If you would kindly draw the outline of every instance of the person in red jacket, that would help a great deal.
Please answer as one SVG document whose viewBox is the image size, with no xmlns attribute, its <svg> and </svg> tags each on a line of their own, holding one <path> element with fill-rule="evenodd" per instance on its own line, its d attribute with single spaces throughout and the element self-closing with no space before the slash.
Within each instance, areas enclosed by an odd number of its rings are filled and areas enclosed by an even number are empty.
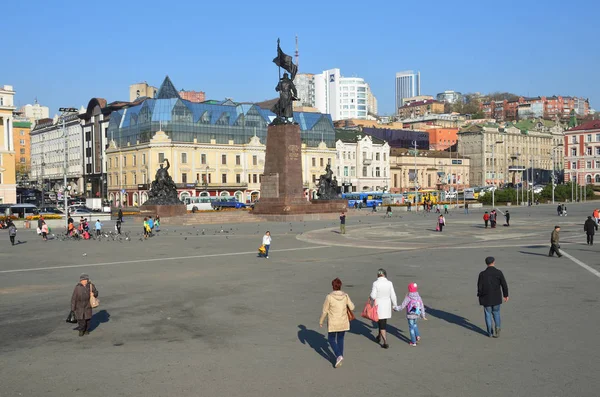
<svg viewBox="0 0 600 397">
<path fill-rule="evenodd" d="M 488 228 L 488 223 L 490 219 L 490 216 L 488 212 L 486 211 L 483 216 L 484 224 L 485 224 L 485 228 Z"/>
</svg>

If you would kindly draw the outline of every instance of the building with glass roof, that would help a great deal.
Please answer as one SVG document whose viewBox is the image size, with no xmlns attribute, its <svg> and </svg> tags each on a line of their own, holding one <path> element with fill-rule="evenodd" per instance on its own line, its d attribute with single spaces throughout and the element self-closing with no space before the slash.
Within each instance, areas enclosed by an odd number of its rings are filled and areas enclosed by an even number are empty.
<svg viewBox="0 0 600 397">
<path fill-rule="evenodd" d="M 108 198 L 126 204 L 142 204 L 147 196 L 147 189 L 154 176 L 155 171 L 165 158 L 172 164 L 169 172 L 178 186 L 181 197 L 205 195 L 235 196 L 244 201 L 258 198 L 260 191 L 260 180 L 264 167 L 264 155 L 268 125 L 274 120 L 276 114 L 253 103 L 237 103 L 231 100 L 217 101 L 191 102 L 181 98 L 178 91 L 167 76 L 154 98 L 140 98 L 135 102 L 111 112 L 107 131 L 109 146 L 106 152 L 107 160 Z M 308 195 L 314 186 L 314 182 L 325 169 L 320 164 L 334 163 L 335 157 L 335 130 L 330 116 L 322 113 L 294 112 L 294 119 L 300 126 L 303 151 L 303 176 Z"/>
</svg>

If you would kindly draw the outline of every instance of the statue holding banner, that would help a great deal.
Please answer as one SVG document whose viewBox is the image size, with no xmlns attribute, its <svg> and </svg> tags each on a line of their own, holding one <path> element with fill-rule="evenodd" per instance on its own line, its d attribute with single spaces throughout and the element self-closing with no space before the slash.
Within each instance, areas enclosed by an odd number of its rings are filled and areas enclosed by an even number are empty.
<svg viewBox="0 0 600 397">
<path fill-rule="evenodd" d="M 285 54 L 280 47 L 280 41 L 278 38 L 277 45 L 277 57 L 272 60 L 280 69 L 282 68 L 291 74 L 291 78 L 288 73 L 284 73 L 275 89 L 279 94 L 279 100 L 273 107 L 271 110 L 275 113 L 277 117 L 273 122 L 273 124 L 282 124 L 293 123 L 293 101 L 298 100 L 297 95 L 297 90 L 293 82 L 294 79 L 297 72 L 297 65 L 294 64 L 291 56 Z"/>
</svg>

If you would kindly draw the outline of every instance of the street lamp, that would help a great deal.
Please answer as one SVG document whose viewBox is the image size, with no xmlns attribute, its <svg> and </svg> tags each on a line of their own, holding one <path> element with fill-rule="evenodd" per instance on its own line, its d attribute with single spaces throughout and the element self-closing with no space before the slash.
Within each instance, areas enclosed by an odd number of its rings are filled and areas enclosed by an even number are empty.
<svg viewBox="0 0 600 397">
<path fill-rule="evenodd" d="M 492 178 L 493 176 L 492 182 L 493 186 L 492 191 L 492 210 L 495 206 L 495 191 L 496 187 L 495 182 L 496 177 L 495 172 L 495 162 L 494 153 L 495 145 L 497 144 L 504 143 L 504 141 L 496 141 L 495 143 L 491 145 L 492 147 Z"/>
<path fill-rule="evenodd" d="M 562 142 L 552 148 L 552 204 L 555 204 L 555 149 L 556 149 L 563 146 Z"/>
<path fill-rule="evenodd" d="M 67 147 L 67 135 L 65 121 L 66 116 L 73 113 L 77 113 L 79 111 L 75 108 L 66 108 L 62 107 L 58 109 L 61 113 L 63 134 L 63 148 L 64 152 L 63 167 L 63 182 L 64 184 L 63 191 L 64 207 L 67 212 L 67 216 L 65 218 L 65 225 L 68 230 L 68 217 L 69 219 L 67 192 L 67 154 L 68 156 Z"/>
</svg>

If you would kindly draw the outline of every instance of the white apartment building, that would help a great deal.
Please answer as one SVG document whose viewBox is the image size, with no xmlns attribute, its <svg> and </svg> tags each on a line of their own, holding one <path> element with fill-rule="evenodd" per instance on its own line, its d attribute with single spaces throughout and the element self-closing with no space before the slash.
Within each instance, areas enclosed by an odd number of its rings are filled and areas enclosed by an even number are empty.
<svg viewBox="0 0 600 397">
<path fill-rule="evenodd" d="M 45 106 L 41 106 L 36 100 L 33 105 L 29 104 L 23 106 L 16 111 L 22 115 L 20 116 L 27 118 L 34 126 L 38 120 L 43 119 L 49 118 L 49 107 Z"/>
<path fill-rule="evenodd" d="M 390 182 L 390 147 L 387 142 L 371 136 L 362 134 L 358 131 L 344 130 L 336 130 L 336 160 L 334 172 L 340 186 L 343 186 L 345 192 L 378 191 L 389 190 Z"/>
<path fill-rule="evenodd" d="M 64 154 L 65 137 L 63 129 L 63 118 L 56 116 L 52 120 L 39 123 L 31 132 L 31 179 L 36 181 L 45 188 L 57 192 L 63 192 Z M 83 175 L 83 137 L 81 123 L 78 114 L 65 115 L 64 123 L 67 139 L 67 183 L 71 188 L 71 194 L 80 194 L 84 192 Z"/>
<path fill-rule="evenodd" d="M 303 73 L 295 75 L 294 83 L 296 87 L 298 95 L 299 100 L 294 103 L 295 106 L 308 107 L 315 107 L 315 74 Z"/>
<path fill-rule="evenodd" d="M 369 91 L 373 97 L 370 102 L 376 105 L 376 99 L 370 90 L 368 85 L 362 78 L 354 77 L 342 77 L 339 69 L 335 68 L 323 72 L 314 76 L 315 101 L 313 106 L 318 109 L 321 113 L 330 114 L 334 121 L 345 119 L 367 119 L 369 110 Z"/>
</svg>

